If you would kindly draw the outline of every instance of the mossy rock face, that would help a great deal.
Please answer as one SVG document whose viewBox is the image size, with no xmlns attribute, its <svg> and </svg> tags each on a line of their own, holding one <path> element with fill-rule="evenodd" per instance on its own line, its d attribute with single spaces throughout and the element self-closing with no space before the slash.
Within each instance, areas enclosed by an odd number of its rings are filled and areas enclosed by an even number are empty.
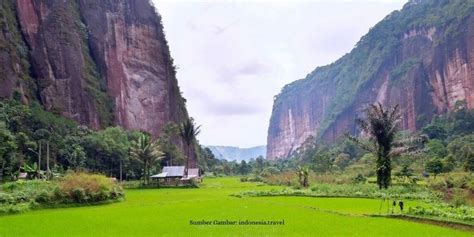
<svg viewBox="0 0 474 237">
<path fill-rule="evenodd" d="M 370 29 L 369 33 L 363 36 L 352 51 L 331 64 L 317 68 L 303 79 L 294 82 L 285 86 L 275 98 L 269 131 L 269 153 L 275 157 L 294 151 L 304 140 L 308 133 L 322 141 L 333 142 L 346 132 L 356 134 L 355 118 L 362 116 L 367 104 L 378 101 L 387 106 L 400 105 L 404 115 L 403 129 L 415 131 L 426 124 L 439 111 L 448 111 L 451 107 L 436 104 L 436 101 L 441 101 L 453 95 L 434 95 L 433 90 L 442 91 L 443 84 L 452 84 L 455 75 L 442 76 L 442 82 L 437 82 L 434 75 L 440 71 L 442 75 L 448 66 L 462 67 L 455 62 L 470 62 L 472 51 L 470 35 L 473 30 L 474 14 L 474 2 L 458 0 L 448 1 L 437 0 L 433 1 L 410 1 L 399 11 L 394 11 Z M 468 95 L 470 91 L 464 89 L 455 93 Z M 288 124 L 295 124 L 291 130 L 296 131 L 293 136 Z M 425 114 L 425 118 L 417 120 L 419 114 Z M 297 144 L 289 144 L 294 139 Z M 279 153 L 273 155 L 272 151 Z"/>
<path fill-rule="evenodd" d="M 23 94 L 30 90 L 31 97 L 37 97 L 45 109 L 74 119 L 80 123 L 95 128 L 107 127 L 113 123 L 113 104 L 108 95 L 104 76 L 98 72 L 96 63 L 91 56 L 88 31 L 83 22 L 80 10 L 77 1 L 64 1 L 50 0 L 44 1 L 43 7 L 47 8 L 49 14 L 41 15 L 45 12 L 27 7 L 28 3 L 16 5 L 10 0 L 1 2 L 2 28 L 7 29 L 8 35 L 0 35 L 0 47 L 5 48 L 0 54 L 7 54 L 2 58 L 8 58 L 11 63 L 6 65 L 0 70 L 8 70 L 13 67 L 17 73 L 16 81 L 22 81 L 17 90 L 12 86 L 6 90 L 3 97 L 10 97 L 14 90 Z M 20 28 L 26 28 L 31 24 L 39 25 L 38 32 L 24 31 L 22 36 Z M 30 16 L 39 14 L 38 19 Z M 27 39 L 28 45 L 23 41 L 23 37 Z M 18 84 L 14 80 L 9 84 Z M 22 67 L 18 71 L 18 65 Z"/>
<path fill-rule="evenodd" d="M 13 95 L 16 99 L 25 100 L 35 100 L 35 90 L 36 90 L 33 79 L 29 76 L 30 65 L 28 59 L 28 49 L 23 39 L 19 28 L 19 24 L 16 17 L 15 6 L 12 0 L 0 1 L 0 80 L 3 86 L 0 90 L 0 98 L 13 98 Z M 18 96 L 18 92 L 21 92 L 21 96 Z"/>
<path fill-rule="evenodd" d="M 116 124 L 132 129 L 145 130 L 157 137 L 165 124 L 170 121 L 180 123 L 188 117 L 184 99 L 181 94 L 176 77 L 176 72 L 163 29 L 160 16 L 149 1 L 42 0 L 40 5 L 30 1 L 5 0 L 0 3 L 0 77 L 3 86 L 0 90 L 0 98 L 36 98 L 45 109 L 69 118 L 95 129 L 102 128 Z M 141 77 L 142 84 L 134 83 L 135 77 Z M 114 118 L 120 114 L 122 118 Z"/>
</svg>

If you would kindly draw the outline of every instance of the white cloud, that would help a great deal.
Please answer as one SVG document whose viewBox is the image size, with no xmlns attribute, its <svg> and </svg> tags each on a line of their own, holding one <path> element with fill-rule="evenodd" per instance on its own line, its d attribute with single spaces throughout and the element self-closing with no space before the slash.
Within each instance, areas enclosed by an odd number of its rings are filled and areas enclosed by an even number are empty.
<svg viewBox="0 0 474 237">
<path fill-rule="evenodd" d="M 393 10 L 400 9 L 404 1 L 365 0 L 359 1 L 203 1 L 153 0 L 163 19 L 164 26 L 172 55 L 178 67 L 178 80 L 185 96 L 190 113 L 202 127 L 202 132 L 199 138 L 202 144 L 249 146 L 265 144 L 269 120 L 271 113 L 273 98 L 285 84 L 304 77 L 318 66 L 329 64 L 351 50 L 357 41 L 374 25 Z"/>
</svg>

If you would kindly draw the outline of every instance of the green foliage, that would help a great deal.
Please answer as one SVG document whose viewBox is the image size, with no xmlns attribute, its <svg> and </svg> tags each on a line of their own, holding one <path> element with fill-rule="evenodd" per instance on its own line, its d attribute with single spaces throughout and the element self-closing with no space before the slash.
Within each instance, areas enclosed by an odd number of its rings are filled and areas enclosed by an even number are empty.
<svg viewBox="0 0 474 237">
<path fill-rule="evenodd" d="M 454 139 L 458 136 L 462 136 L 474 133 L 474 110 L 470 110 L 465 108 L 464 101 L 457 101 L 462 103 L 455 111 L 451 112 L 441 115 L 434 117 L 431 123 L 422 128 L 422 132 L 429 136 L 430 139 L 438 139 L 442 141 L 448 142 Z"/>
<path fill-rule="evenodd" d="M 307 188 L 309 185 L 308 176 L 309 178 L 309 168 L 307 167 L 298 167 L 296 171 L 298 177 L 299 185 L 301 185 L 301 187 Z"/>
<path fill-rule="evenodd" d="M 164 158 L 163 154 L 159 145 L 156 141 L 152 141 L 150 135 L 143 133 L 138 139 L 137 141 L 133 142 L 130 148 L 130 154 L 131 158 L 136 160 L 140 162 L 143 166 L 144 174 L 144 178 L 145 184 L 149 184 L 150 174 L 151 176 L 150 170 L 152 166 L 156 165 L 158 161 Z"/>
<path fill-rule="evenodd" d="M 162 163 L 169 165 L 184 165 L 184 155 L 181 150 L 176 144 L 179 139 L 179 129 L 178 125 L 173 122 L 168 122 L 164 127 L 161 132 L 159 137 L 158 142 L 164 154 L 164 159 L 163 157 Z M 203 158 L 199 154 L 203 154 L 199 151 L 198 154 L 199 165 L 203 165 L 202 169 L 207 166 L 204 164 L 208 157 Z"/>
<path fill-rule="evenodd" d="M 105 129 L 97 132 L 92 132 L 80 138 L 81 144 L 88 158 L 85 166 L 91 170 L 96 171 L 101 171 L 111 176 L 120 177 L 120 163 L 122 165 L 128 161 L 128 152 L 130 145 L 126 131 L 119 127 L 109 127 Z M 79 155 L 82 155 L 80 149 L 79 147 Z"/>
<path fill-rule="evenodd" d="M 105 176 L 96 174 L 78 173 L 67 174 L 59 183 L 58 187 L 55 191 L 55 198 L 60 198 L 62 203 L 87 203 L 100 202 L 108 200 L 116 200 L 120 198 L 124 195 L 121 187 Z"/>
<path fill-rule="evenodd" d="M 471 153 L 467 158 L 463 165 L 463 168 L 467 171 L 472 173 L 473 171 L 474 173 L 474 153 Z"/>
<path fill-rule="evenodd" d="M 71 169 L 76 170 L 82 167 L 85 167 L 87 156 L 85 149 L 81 145 L 81 139 L 78 137 L 69 135 L 64 138 L 64 145 L 59 151 L 59 156 L 65 161 L 65 165 Z"/>
<path fill-rule="evenodd" d="M 441 126 L 434 124 L 430 124 L 424 127 L 423 126 L 422 132 L 432 139 L 438 139 L 442 140 L 446 139 L 447 135 L 447 132 L 445 128 Z M 435 121 L 436 121 L 436 119 L 432 120 Z"/>
<path fill-rule="evenodd" d="M 254 175 L 250 175 L 252 176 L 244 176 L 240 178 L 240 182 L 261 182 L 263 181 L 262 177 Z"/>
<path fill-rule="evenodd" d="M 467 164 L 474 154 L 474 134 L 470 134 L 472 135 L 468 135 L 456 138 L 449 143 L 447 147 L 448 153 L 454 157 L 455 157 L 456 163 L 459 165 Z"/>
<path fill-rule="evenodd" d="M 128 179 L 139 179 L 144 177 L 143 165 L 139 160 L 130 158 L 129 150 L 132 143 L 136 143 L 143 134 L 137 131 L 126 131 L 119 127 L 108 127 L 102 130 L 96 131 L 91 130 L 84 126 L 80 126 L 75 122 L 50 112 L 45 111 L 39 104 L 33 103 L 29 106 L 22 105 L 16 101 L 7 100 L 0 102 L 0 137 L 3 141 L 0 145 L 0 180 L 16 180 L 21 172 L 26 172 L 23 168 L 37 162 L 38 174 L 27 176 L 31 178 L 37 177 L 46 166 L 47 143 L 49 145 L 50 167 L 60 172 L 70 169 L 75 170 L 87 170 L 95 172 L 100 172 L 112 177 Z M 157 143 L 165 147 L 168 157 L 178 164 L 182 164 L 183 157 L 180 150 L 175 144 L 180 144 L 176 128 L 165 127 L 164 131 Z M 207 157 L 207 164 L 215 163 L 214 157 Z M 150 172 L 158 171 L 159 164 L 155 164 Z M 39 161 L 39 151 L 42 147 L 41 161 Z"/>
<path fill-rule="evenodd" d="M 195 162 L 194 151 L 193 146 L 196 141 L 196 137 L 200 132 L 200 126 L 196 126 L 193 119 L 189 118 L 190 119 L 187 119 L 180 125 L 179 130 L 179 134 L 183 140 L 186 144 L 186 173 L 188 168 L 193 168 L 194 164 L 190 163 L 190 161 L 194 163 Z"/>
<path fill-rule="evenodd" d="M 377 183 L 380 188 L 388 188 L 391 184 L 392 159 L 404 153 L 412 152 L 418 148 L 419 144 L 422 139 L 414 137 L 409 137 L 402 140 L 396 140 L 399 130 L 399 124 L 401 120 L 401 115 L 399 111 L 398 105 L 390 109 L 384 109 L 381 104 L 375 105 L 370 105 L 367 110 L 365 119 L 357 119 L 356 122 L 361 130 L 368 136 L 368 142 L 355 137 L 348 137 L 357 144 L 368 151 L 373 153 L 376 158 L 376 165 Z"/>
<path fill-rule="evenodd" d="M 368 178 L 365 178 L 362 174 L 358 174 L 355 178 L 354 176 L 353 183 L 358 184 L 363 183 L 361 184 L 366 183 L 367 179 Z"/>
<path fill-rule="evenodd" d="M 427 151 L 427 152 L 430 157 L 441 158 L 445 157 L 447 155 L 447 151 L 445 146 L 442 142 L 441 140 L 435 139 L 430 139 L 426 145 Z"/>
<path fill-rule="evenodd" d="M 13 98 L 19 100 L 24 98 L 33 101 L 35 100 L 36 84 L 29 74 L 30 70 L 30 65 L 28 59 L 28 49 L 21 33 L 15 10 L 15 1 L 11 0 L 5 0 L 0 2 L 0 32 L 0 51 L 7 53 L 11 63 L 6 62 L 4 61 L 0 67 L 0 81 L 17 79 L 15 82 L 15 90 L 13 94 Z M 5 78 L 9 75 L 3 70 L 7 70 L 14 73 L 16 78 Z M 12 67 L 7 69 L 6 67 Z"/>
<path fill-rule="evenodd" d="M 12 214 L 42 207 L 52 207 L 73 204 L 88 204 L 120 200 L 124 195 L 122 188 L 111 180 L 102 175 L 79 173 L 70 173 L 61 180 L 51 181 L 36 180 L 32 181 L 19 181 L 3 184 L 0 188 L 0 214 Z"/>
<path fill-rule="evenodd" d="M 0 144 L 2 144 L 0 147 L 0 161 L 1 165 L 0 166 L 3 169 L 5 167 L 5 163 L 8 162 L 9 156 L 11 156 L 13 152 L 17 149 L 17 144 L 15 140 L 15 138 L 7 128 L 4 122 L 0 121 Z"/>
<path fill-rule="evenodd" d="M 472 171 L 472 158 L 474 155 L 474 110 L 467 110 L 464 101 L 458 101 L 455 111 L 435 117 L 430 124 L 426 125 L 422 130 L 430 139 L 426 145 L 426 153 L 428 157 L 439 159 L 443 168 L 442 172 L 449 172 L 458 169 L 463 169 L 467 171 Z M 440 165 L 438 161 L 436 161 L 437 165 Z M 429 165 L 433 165 L 432 161 Z"/>
<path fill-rule="evenodd" d="M 404 164 L 403 163 L 402 168 L 398 173 L 394 174 L 399 177 L 403 178 L 404 183 L 409 183 L 416 184 L 417 180 L 418 182 L 418 177 L 414 176 L 414 171 L 412 170 L 408 164 Z"/>
<path fill-rule="evenodd" d="M 421 64 L 421 60 L 416 58 L 411 58 L 404 61 L 393 69 L 390 73 L 391 83 L 392 81 L 392 83 L 402 79 L 411 69 Z"/>
<path fill-rule="evenodd" d="M 244 159 L 242 162 L 241 160 L 241 163 L 239 167 L 239 173 L 245 175 L 251 172 L 252 168 Z"/>
<path fill-rule="evenodd" d="M 343 153 L 339 153 L 341 154 L 337 155 L 333 163 L 341 169 L 343 169 L 347 167 L 350 161 L 350 155 Z"/>
<path fill-rule="evenodd" d="M 258 192 L 252 191 L 244 191 L 234 195 L 241 197 L 266 196 L 297 196 L 320 197 L 357 197 L 374 198 L 397 199 L 424 200 L 429 201 L 435 201 L 439 200 L 441 195 L 426 188 L 418 186 L 396 185 L 392 186 L 387 189 L 378 189 L 377 185 L 369 184 L 345 184 L 341 185 L 327 184 L 317 184 L 308 189 L 303 190 L 286 188 L 281 190 L 259 191 Z"/>
<path fill-rule="evenodd" d="M 413 215 L 424 216 L 439 218 L 443 218 L 451 220 L 465 221 L 471 224 L 474 220 L 474 208 L 469 207 L 465 206 L 451 206 L 447 204 L 438 203 L 434 203 L 427 207 L 423 207 L 417 206 L 408 208 L 408 213 Z"/>
<path fill-rule="evenodd" d="M 426 163 L 426 171 L 434 174 L 435 177 L 443 171 L 443 164 L 439 158 L 434 158 L 432 159 Z"/>
</svg>

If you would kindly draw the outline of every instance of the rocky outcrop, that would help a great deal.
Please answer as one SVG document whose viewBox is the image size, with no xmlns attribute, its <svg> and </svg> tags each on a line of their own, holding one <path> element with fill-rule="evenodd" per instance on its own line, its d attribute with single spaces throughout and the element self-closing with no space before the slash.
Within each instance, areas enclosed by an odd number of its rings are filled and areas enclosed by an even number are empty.
<svg viewBox="0 0 474 237">
<path fill-rule="evenodd" d="M 14 3 L 11 1 L 0 1 L 0 86 L 0 99 L 5 98 L 15 98 L 27 102 L 36 96 L 34 94 L 36 86 L 29 74 L 28 48 L 23 40 L 16 16 L 15 7 Z"/>
<path fill-rule="evenodd" d="M 157 137 L 165 124 L 170 121 L 179 122 L 188 117 L 185 105 L 185 101 L 181 96 L 175 75 L 175 71 L 161 22 L 161 18 L 148 0 L 105 0 L 101 1 L 91 0 L 4 0 L 2 4 L 2 22 L 0 36 L 0 57 L 2 73 L 0 77 L 3 86 L 0 90 L 0 97 L 14 97 L 16 93 L 25 100 L 38 100 L 46 109 L 70 118 L 96 129 L 111 125 L 119 125 L 129 129 L 136 129 L 146 131 Z"/>
<path fill-rule="evenodd" d="M 402 129 L 416 131 L 432 119 L 434 115 L 453 110 L 457 106 L 474 107 L 474 4 L 463 1 L 411 1 L 400 11 L 394 12 L 373 28 L 357 45 L 351 52 L 331 65 L 318 68 L 310 74 L 306 78 L 287 85 L 275 100 L 268 133 L 267 154 L 268 159 L 287 158 L 310 136 L 314 136 L 320 142 L 333 142 L 345 133 L 358 134 L 354 119 L 362 116 L 367 104 L 377 102 L 391 106 L 399 103 L 403 114 Z"/>
<path fill-rule="evenodd" d="M 179 121 L 188 116 L 175 77 L 175 71 L 161 23 L 161 19 L 147 0 L 125 1 L 103 1 L 79 0 L 80 8 L 86 26 L 89 30 L 91 51 L 98 64 L 99 71 L 105 76 L 108 87 L 108 92 L 115 105 L 115 115 L 116 123 L 126 128 L 146 130 L 156 136 L 167 121 Z"/>
</svg>

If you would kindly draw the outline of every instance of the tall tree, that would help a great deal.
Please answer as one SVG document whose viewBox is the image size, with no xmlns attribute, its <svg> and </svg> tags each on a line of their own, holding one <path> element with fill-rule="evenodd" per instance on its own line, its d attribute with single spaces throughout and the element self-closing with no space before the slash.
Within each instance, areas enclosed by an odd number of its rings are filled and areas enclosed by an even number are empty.
<svg viewBox="0 0 474 237">
<path fill-rule="evenodd" d="M 380 103 L 369 105 L 367 110 L 365 119 L 357 119 L 356 122 L 361 131 L 363 136 L 367 136 L 368 140 L 365 141 L 355 137 L 349 136 L 350 139 L 355 142 L 363 148 L 373 153 L 376 158 L 376 165 L 377 183 L 380 189 L 387 188 L 391 185 L 391 172 L 392 168 L 391 163 L 391 159 L 396 156 L 406 152 L 413 152 L 418 147 L 421 137 L 409 137 L 403 140 L 396 141 L 396 136 L 399 130 L 399 124 L 401 120 L 401 116 L 398 105 L 392 108 L 384 109 Z"/>
<path fill-rule="evenodd" d="M 139 136 L 137 141 L 132 143 L 130 150 L 130 154 L 131 158 L 136 160 L 143 164 L 144 170 L 144 180 L 145 184 L 149 184 L 150 170 L 151 166 L 160 160 L 163 159 L 164 155 L 159 146 L 157 142 L 152 142 L 150 135 L 146 134 L 141 134 L 143 135 Z"/>
<path fill-rule="evenodd" d="M 38 173 L 42 172 L 41 171 L 41 166 L 42 150 L 43 144 L 46 144 L 47 146 L 47 161 L 46 159 L 47 164 L 47 168 L 46 169 L 48 175 L 50 171 L 49 168 L 49 141 L 51 134 L 47 129 L 45 129 L 41 128 L 41 129 L 36 130 L 33 135 L 37 141 L 38 143 Z"/>
<path fill-rule="evenodd" d="M 186 176 L 188 173 L 188 171 L 190 159 L 193 159 L 192 154 L 192 149 L 191 149 L 194 144 L 196 137 L 200 132 L 200 126 L 196 126 L 193 119 L 189 118 L 182 123 L 179 129 L 180 136 L 182 137 L 185 142 L 187 146 L 186 147 Z"/>
<path fill-rule="evenodd" d="M 12 155 L 17 148 L 17 144 L 16 144 L 14 135 L 8 130 L 4 122 L 0 120 L 0 181 L 3 181 L 3 179 L 5 171 L 7 165 L 12 163 L 11 159 Z M 10 171 L 11 171 L 12 167 L 9 167 Z"/>
</svg>

